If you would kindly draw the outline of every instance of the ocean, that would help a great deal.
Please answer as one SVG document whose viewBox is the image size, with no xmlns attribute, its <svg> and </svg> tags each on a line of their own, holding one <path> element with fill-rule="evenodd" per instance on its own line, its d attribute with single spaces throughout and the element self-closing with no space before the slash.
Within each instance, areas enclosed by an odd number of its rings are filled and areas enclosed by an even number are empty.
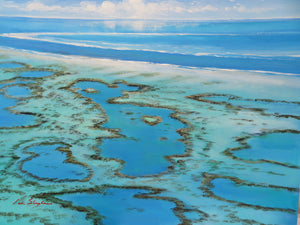
<svg viewBox="0 0 300 225">
<path fill-rule="evenodd" d="M 299 135 L 300 131 L 300 19 L 209 21 L 115 20 L 51 19 L 14 17 L 0 17 L 0 167 L 1 173 L 0 224 L 108 224 L 112 225 L 155 224 L 167 225 L 180 224 L 273 224 L 296 225 L 299 199 L 300 167 Z"/>
</svg>

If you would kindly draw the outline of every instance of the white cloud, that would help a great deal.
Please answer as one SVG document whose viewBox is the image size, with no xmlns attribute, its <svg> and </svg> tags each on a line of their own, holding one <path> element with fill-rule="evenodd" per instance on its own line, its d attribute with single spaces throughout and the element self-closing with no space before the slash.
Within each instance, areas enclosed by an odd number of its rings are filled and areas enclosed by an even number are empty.
<svg viewBox="0 0 300 225">
<path fill-rule="evenodd" d="M 101 6 L 102 11 L 107 14 L 115 15 L 116 13 L 116 5 L 112 2 L 108 1 L 104 1 Z"/>
<path fill-rule="evenodd" d="M 24 9 L 26 11 L 61 11 L 62 9 L 62 7 L 58 5 L 50 6 L 48 6 L 39 2 L 40 1 L 31 1 L 33 2 L 29 2 Z"/>
<path fill-rule="evenodd" d="M 29 13 L 40 15 L 43 11 L 42 15 L 46 16 L 61 15 L 65 17 L 73 17 L 106 18 L 138 18 L 142 19 L 157 18 L 167 18 L 171 17 L 176 18 L 181 18 L 187 15 L 196 14 L 199 16 L 199 13 L 214 12 L 218 11 L 218 8 L 208 4 L 204 5 L 196 2 L 181 2 L 174 0 L 167 0 L 159 2 L 147 2 L 144 0 L 122 0 L 118 2 L 108 0 L 103 2 L 91 1 L 81 1 L 79 4 L 70 6 L 50 5 L 45 4 L 40 0 L 35 0 L 20 4 L 9 5 L 9 1 L 2 0 L 2 5 L 16 8 L 25 13 L 31 12 Z"/>
<path fill-rule="evenodd" d="M 203 7 L 198 9 L 198 11 L 203 12 L 208 11 L 215 12 L 219 10 L 219 9 L 211 5 L 207 5 Z"/>
<path fill-rule="evenodd" d="M 270 4 L 261 4 L 262 0 L 254 0 L 244 5 L 240 4 L 235 0 L 220 1 L 198 0 L 189 0 L 185 1 L 177 0 L 162 0 L 160 1 L 154 0 L 83 0 L 79 3 L 65 4 L 47 4 L 42 0 L 29 0 L 26 2 L 20 3 L 10 0 L 0 0 L 0 15 L 13 15 L 45 17 L 85 18 L 106 19 L 122 18 L 151 19 L 216 19 L 249 18 L 262 18 L 267 15 L 273 17 L 277 15 L 288 15 L 292 4 L 283 3 L 275 5 L 269 1 Z"/>
<path fill-rule="evenodd" d="M 237 5 L 230 7 L 225 7 L 225 11 L 235 11 L 239 13 L 250 13 L 257 14 L 273 10 L 271 7 L 266 8 L 262 7 L 247 7 L 243 5 L 237 4 Z"/>
</svg>

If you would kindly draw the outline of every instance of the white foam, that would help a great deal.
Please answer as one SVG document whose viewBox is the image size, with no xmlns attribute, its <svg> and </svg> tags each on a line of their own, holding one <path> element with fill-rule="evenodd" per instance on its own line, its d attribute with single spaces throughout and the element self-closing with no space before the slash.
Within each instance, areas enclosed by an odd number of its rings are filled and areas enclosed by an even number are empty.
<svg viewBox="0 0 300 225">
<path fill-rule="evenodd" d="M 256 51 L 255 53 L 233 52 L 196 52 L 195 53 L 196 49 L 188 50 L 184 52 L 178 52 L 177 50 L 167 49 L 153 49 L 137 45 L 138 44 L 113 43 L 109 43 L 100 41 L 80 40 L 67 40 L 62 38 L 50 36 L 63 36 L 82 35 L 86 36 L 99 35 L 103 36 L 120 35 L 133 35 L 137 36 L 150 35 L 148 36 L 156 35 L 163 36 L 168 35 L 172 36 L 189 35 L 198 35 L 196 34 L 190 34 L 186 33 L 182 34 L 164 33 L 102 33 L 98 32 L 90 33 L 77 32 L 79 33 L 69 32 L 64 33 L 62 32 L 34 32 L 32 33 L 8 33 L 0 34 L 0 36 L 7 37 L 29 40 L 44 41 L 52 43 L 56 43 L 84 47 L 91 47 L 104 49 L 125 50 L 133 50 L 154 52 L 165 53 L 173 53 L 185 55 L 204 56 L 224 57 L 228 56 L 237 57 L 252 57 L 250 58 L 259 57 L 290 57 L 299 58 L 300 55 L 294 53 L 284 52 L 275 52 L 269 53 L 260 52 Z"/>
<path fill-rule="evenodd" d="M 0 47 L 2 53 L 9 55 L 21 55 L 25 58 L 35 58 L 41 60 L 49 61 L 49 60 L 59 64 L 63 63 L 71 65 L 73 64 L 77 66 L 96 68 L 102 66 L 111 70 L 120 71 L 120 70 L 129 71 L 133 71 L 136 73 L 142 73 L 146 71 L 152 73 L 156 73 L 160 74 L 159 76 L 169 77 L 171 78 L 176 76 L 181 78 L 184 83 L 191 83 L 206 80 L 219 80 L 228 83 L 236 83 L 245 82 L 249 84 L 256 84 L 273 85 L 278 87 L 295 88 L 298 90 L 300 82 L 298 75 L 300 74 L 279 73 L 266 71 L 255 71 L 231 69 L 208 68 L 186 67 L 168 64 L 162 64 L 145 62 L 135 61 L 115 60 L 111 59 L 95 58 L 84 56 L 74 56 L 40 52 L 25 50 L 17 50 L 10 48 L 6 48 Z"/>
</svg>

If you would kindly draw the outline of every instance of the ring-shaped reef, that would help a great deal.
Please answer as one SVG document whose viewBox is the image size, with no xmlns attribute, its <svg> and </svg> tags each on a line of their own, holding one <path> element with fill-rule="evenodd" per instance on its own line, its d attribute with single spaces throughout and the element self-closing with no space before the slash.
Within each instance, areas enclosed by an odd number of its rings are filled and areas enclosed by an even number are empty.
<svg viewBox="0 0 300 225">
<path fill-rule="evenodd" d="M 36 126 L 35 118 L 36 120 L 36 118 L 34 113 L 26 112 L 21 112 L 13 110 L 13 107 L 18 104 L 18 100 L 14 96 L 10 96 L 6 95 L 4 89 L 0 89 L 0 100 L 1 104 L 0 111 L 0 128 L 4 128 L 25 127 Z M 24 88 L 21 91 L 21 95 L 23 94 L 27 94 Z"/>
<path fill-rule="evenodd" d="M 126 225 L 137 224 L 150 225 L 154 224 L 163 225 L 171 225 L 175 224 L 182 225 L 187 225 L 192 224 L 190 220 L 186 218 L 184 214 L 194 212 L 190 209 L 186 209 L 184 203 L 175 198 L 158 196 L 165 190 L 142 186 L 126 186 L 122 187 L 116 186 L 104 185 L 89 189 L 81 189 L 64 192 L 54 193 L 43 193 L 35 195 L 34 197 L 44 199 L 61 205 L 65 208 L 69 208 L 78 211 L 87 213 L 87 219 L 92 220 L 94 224 L 122 224 Z M 208 215 L 198 210 L 197 213 L 202 214 L 204 220 Z"/>
<path fill-rule="evenodd" d="M 9 61 L 5 62 L 0 62 L 0 70 L 5 71 L 1 73 L 2 77 L 0 77 L 0 100 L 1 104 L 0 109 L 0 128 L 3 129 L 26 128 L 36 127 L 45 121 L 36 122 L 36 118 L 40 117 L 40 114 L 30 112 L 26 112 L 14 110 L 14 107 L 20 103 L 25 99 L 38 96 L 34 95 L 39 92 L 41 88 L 38 83 L 42 79 L 46 77 L 64 75 L 62 74 L 66 74 L 62 71 L 57 70 L 45 67 L 37 68 L 25 63 L 13 61 Z"/>
<path fill-rule="evenodd" d="M 238 110 L 247 110 L 259 112 L 263 115 L 272 115 L 278 117 L 280 117 L 300 119 L 300 102 L 286 101 L 267 99 L 252 99 L 244 98 L 234 95 L 229 94 L 207 93 L 201 93 L 203 94 L 198 94 L 187 96 L 185 97 L 187 98 L 206 103 L 218 105 L 224 105 L 227 109 Z"/>
<path fill-rule="evenodd" d="M 264 162 L 276 164 L 292 168 L 299 169 L 300 167 L 300 152 L 298 151 L 300 148 L 299 137 L 300 131 L 294 130 L 279 130 L 275 131 L 271 131 L 253 135 L 248 135 L 236 138 L 236 141 L 241 145 L 234 148 L 225 149 L 224 154 L 238 160 L 253 163 L 253 162 L 260 163 Z"/>
<path fill-rule="evenodd" d="M 250 207 L 256 209 L 278 211 L 289 213 L 297 217 L 298 200 L 298 188 L 292 188 L 288 187 L 254 183 L 239 179 L 240 178 L 229 176 L 224 176 L 216 174 L 203 173 L 204 178 L 201 185 L 200 189 L 205 193 L 205 196 L 232 203 L 236 203 L 240 207 Z"/>
<path fill-rule="evenodd" d="M 124 175 L 129 177 L 146 176 L 152 176 L 167 171 L 170 166 L 169 157 L 176 155 L 181 155 L 186 153 L 185 143 L 182 141 L 181 130 L 187 127 L 187 125 L 175 118 L 173 110 L 167 108 L 159 107 L 155 105 L 151 105 L 132 103 L 121 103 L 117 101 L 120 98 L 128 98 L 128 93 L 135 94 L 142 90 L 139 85 L 129 85 L 124 82 L 112 85 L 110 85 L 98 80 L 80 80 L 73 83 L 70 87 L 72 90 L 76 90 L 79 95 L 89 99 L 93 102 L 100 105 L 108 117 L 108 121 L 102 126 L 106 128 L 115 129 L 119 129 L 120 138 L 104 139 L 99 147 L 101 150 L 101 157 L 115 159 L 121 162 L 123 166 L 120 170 L 120 175 Z M 142 119 L 147 118 L 155 118 L 158 122 L 148 124 Z"/>
<path fill-rule="evenodd" d="M 19 167 L 22 172 L 30 176 L 40 180 L 44 180 L 48 181 L 57 182 L 86 181 L 90 179 L 92 175 L 92 171 L 88 167 L 87 165 L 79 162 L 74 159 L 69 145 L 62 143 L 42 143 L 31 146 L 24 149 L 24 153 L 32 155 L 29 157 L 27 157 L 20 160 Z"/>
</svg>

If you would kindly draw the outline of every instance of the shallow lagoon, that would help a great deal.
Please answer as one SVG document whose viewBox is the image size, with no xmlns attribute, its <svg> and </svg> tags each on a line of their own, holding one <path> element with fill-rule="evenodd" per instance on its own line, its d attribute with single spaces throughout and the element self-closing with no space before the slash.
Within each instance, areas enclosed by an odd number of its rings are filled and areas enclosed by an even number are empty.
<svg viewBox="0 0 300 225">
<path fill-rule="evenodd" d="M 81 89 L 80 94 L 91 99 L 100 105 L 108 116 L 108 120 L 103 127 L 114 129 L 120 129 L 120 134 L 125 136 L 120 138 L 105 140 L 99 147 L 101 150 L 101 156 L 108 158 L 117 158 L 126 162 L 121 172 L 127 175 L 134 176 L 154 175 L 166 171 L 170 163 L 166 160 L 166 156 L 183 154 L 185 150 L 184 144 L 177 139 L 183 138 L 175 131 L 185 126 L 177 120 L 170 117 L 172 111 L 168 109 L 150 107 L 148 106 L 138 106 L 130 104 L 110 104 L 106 100 L 122 96 L 122 91 L 136 91 L 139 87 L 127 86 L 122 84 L 118 84 L 118 88 L 111 88 L 102 83 L 96 82 L 80 82 L 73 86 Z M 158 116 L 162 118 L 162 123 L 151 126 L 142 120 L 142 116 Z M 91 94 L 84 92 L 88 88 L 92 88 L 99 92 Z"/>
<path fill-rule="evenodd" d="M 151 216 L 163 214 L 166 223 L 178 224 L 179 218 L 172 210 L 176 205 L 168 201 L 149 199 L 135 199 L 136 190 L 122 189 L 130 184 L 135 187 L 147 184 L 147 187 L 164 188 L 158 196 L 171 198 L 182 203 L 180 216 L 189 224 L 205 222 L 213 223 L 214 219 L 210 219 L 215 213 L 212 209 L 216 210 L 222 223 L 230 218 L 233 210 L 239 212 L 237 224 L 242 224 L 244 219 L 250 218 L 258 220 L 254 215 L 258 215 L 262 212 L 268 215 L 261 221 L 272 223 L 277 218 L 288 224 L 295 219 L 295 213 L 286 213 L 271 210 L 267 212 L 263 210 L 250 208 L 255 211 L 248 215 L 250 209 L 238 207 L 232 203 L 204 196 L 200 189 L 203 172 L 212 171 L 225 175 L 233 175 L 257 183 L 265 182 L 279 187 L 286 180 L 286 187 L 294 187 L 298 169 L 269 164 L 253 164 L 237 161 L 223 154 L 226 148 L 236 146 L 239 142 L 229 142 L 242 133 L 238 128 L 238 122 L 255 117 L 258 124 L 262 121 L 264 127 L 289 128 L 292 123 L 283 123 L 279 120 L 254 111 L 253 115 L 242 109 L 237 111 L 230 109 L 226 110 L 217 104 L 212 104 L 207 108 L 204 103 L 186 98 L 191 92 L 181 89 L 173 100 L 164 100 L 164 94 L 174 90 L 167 85 L 154 91 L 150 88 L 143 91 L 136 87 L 117 82 L 117 86 L 94 81 L 78 81 L 81 77 L 97 80 L 100 75 L 104 80 L 106 73 L 100 72 L 83 72 L 74 76 L 46 77 L 38 78 L 38 88 L 44 91 L 39 98 L 33 98 L 23 104 L 26 109 L 39 107 L 42 114 L 45 122 L 38 129 L 43 132 L 33 132 L 29 130 L 15 140 L 13 145 L 22 144 L 15 153 L 21 155 L 17 165 L 23 162 L 21 169 L 23 176 L 30 180 L 42 184 L 44 190 L 51 190 L 49 196 L 55 196 L 66 201 L 72 201 L 74 205 L 88 210 L 88 202 L 94 201 L 93 205 L 100 214 L 106 216 L 105 220 L 114 223 L 116 211 L 125 212 L 123 221 L 140 221 L 142 216 Z M 263 207 L 278 207 L 276 201 L 269 203 L 279 192 L 284 207 L 295 210 L 297 192 L 279 191 L 264 187 L 250 187 L 243 185 L 238 187 L 233 183 L 216 179 L 211 190 L 214 194 L 229 200 L 245 202 Z M 189 126 L 169 116 L 175 111 L 168 109 L 170 101 L 180 109 L 190 113 L 186 119 L 195 124 L 189 140 L 193 145 L 187 145 L 177 139 L 185 138 L 175 131 Z M 87 164 L 94 173 L 88 178 L 89 173 L 84 166 L 67 162 L 66 154 L 56 150 L 60 145 L 47 145 L 40 143 L 63 140 L 72 145 L 72 158 L 76 161 Z M 87 187 L 97 189 L 112 183 L 118 188 L 114 188 L 110 196 L 81 189 Z M 157 125 L 146 124 L 143 116 L 159 116 L 162 120 Z M 96 111 L 99 118 L 107 118 L 97 127 L 91 127 L 89 120 L 94 121 Z M 98 133 L 98 128 L 113 132 L 105 137 Z M 111 75 L 108 71 L 108 82 L 114 82 L 120 74 Z M 49 110 L 49 102 L 55 105 L 54 115 L 45 113 Z M 52 209 L 57 213 L 67 210 L 60 208 L 60 202 Z M 264 192 L 268 198 L 253 200 L 252 196 L 259 196 Z M 179 156 L 187 151 L 187 146 L 193 146 L 189 156 Z M 40 194 L 27 183 L 26 187 L 32 194 Z M 245 131 L 256 128 L 258 125 L 243 125 Z M 160 80 L 156 83 L 150 80 L 153 86 L 165 85 Z M 2 97 L 11 105 L 16 100 Z M 208 137 L 217 144 L 205 142 Z M 79 190 L 72 194 L 67 192 L 75 188 Z M 1 133 L 3 137 L 11 138 L 10 134 Z M 165 156 L 177 155 L 168 161 Z M 121 207 L 110 205 L 111 200 Z M 9 142 L 5 142 L 9 149 L 13 148 Z M 128 205 L 136 209 L 126 211 Z M 161 91 L 161 96 L 155 96 L 156 91 Z M 76 126 L 72 126 L 77 120 L 81 121 Z M 225 135 L 229 135 L 227 139 L 219 139 Z M 140 205 L 144 206 L 144 210 L 138 210 Z M 30 82 L 30 87 L 34 89 L 34 83 Z M 70 129 L 63 128 L 70 123 Z M 138 83 L 133 78 L 129 78 L 134 83 Z M 154 106 L 153 99 L 159 103 Z M 67 106 L 68 111 L 60 109 Z M 69 84 L 72 91 L 65 87 Z M 95 110 L 95 104 L 101 107 Z M 287 117 L 281 121 L 290 121 Z M 229 129 L 235 123 L 235 129 Z M 289 141 L 294 141 L 298 134 Z M 233 117 L 237 112 L 242 114 Z M 87 222 L 93 218 L 88 216 Z M 31 148 L 32 140 L 35 147 Z M 204 110 L 199 115 L 199 109 Z M 68 210 L 74 210 L 68 205 Z M 226 119 L 231 123 L 225 124 Z M 287 137 L 289 133 L 282 133 Z M 32 153 L 35 157 L 29 158 Z M 53 91 L 55 84 L 57 89 Z M 18 130 L 12 130 L 12 134 Z M 81 180 L 87 178 L 87 182 Z M 11 168 L 10 173 L 14 173 Z M 66 223 L 65 218 L 62 223 Z"/>
<path fill-rule="evenodd" d="M 35 117 L 31 115 L 21 114 L 14 114 L 10 111 L 9 107 L 11 107 L 17 104 L 17 101 L 14 99 L 5 97 L 3 94 L 0 94 L 0 100 L 1 104 L 0 113 L 0 127 L 5 127 L 24 126 L 33 125 L 36 118 Z"/>
<path fill-rule="evenodd" d="M 223 179 L 219 178 L 221 179 L 216 179 L 211 182 L 213 186 L 212 191 L 215 195 L 226 199 L 238 202 L 265 207 L 274 208 L 288 209 L 292 209 L 296 211 L 298 207 L 298 202 L 297 198 L 298 194 L 297 192 L 293 192 L 286 190 L 282 190 L 274 188 L 258 187 L 248 186 L 246 185 L 236 184 L 232 181 L 227 179 Z"/>
<path fill-rule="evenodd" d="M 43 77 L 52 75 L 53 73 L 54 72 L 46 71 L 27 71 L 29 72 L 25 72 L 21 73 L 21 75 L 22 77 L 35 78 Z"/>
<path fill-rule="evenodd" d="M 29 175 L 38 179 L 47 180 L 57 181 L 68 180 L 68 181 L 81 180 L 90 175 L 87 170 L 83 165 L 79 165 L 73 162 L 70 162 L 70 156 L 67 156 L 67 152 L 58 149 L 66 146 L 56 145 L 44 145 L 42 144 L 38 146 L 34 146 L 30 148 L 26 149 L 26 153 L 34 154 L 34 156 L 28 157 L 22 160 L 21 170 L 25 173 Z"/>
<path fill-rule="evenodd" d="M 300 145 L 298 140 L 299 138 L 299 134 L 287 133 L 275 133 L 273 134 L 269 134 L 257 137 L 250 138 L 247 142 L 250 146 L 250 148 L 234 152 L 234 155 L 238 157 L 243 159 L 258 160 L 262 160 L 262 159 L 274 161 L 289 165 L 300 166 L 300 152 L 297 150 L 300 149 Z"/>
<path fill-rule="evenodd" d="M 243 108 L 251 110 L 252 109 L 256 109 L 260 110 L 265 113 L 278 115 L 281 116 L 289 116 L 291 115 L 300 117 L 299 111 L 300 113 L 300 106 L 299 102 L 295 102 L 279 101 L 267 99 L 244 99 L 238 96 L 229 95 L 223 94 L 215 94 L 207 93 L 209 94 L 204 94 L 198 99 L 201 101 L 209 101 L 214 104 L 218 104 L 231 105 L 236 107 Z"/>
<path fill-rule="evenodd" d="M 148 193 L 148 191 L 136 189 L 123 189 L 112 188 L 104 190 L 104 193 L 83 193 L 67 194 L 60 196 L 56 196 L 60 199 L 67 201 L 72 201 L 72 204 L 86 207 L 88 206 L 96 210 L 102 216 L 104 216 L 103 223 L 109 225 L 122 224 L 126 225 L 139 224 L 151 225 L 155 224 L 162 225 L 171 225 L 180 223 L 179 219 L 173 214 L 175 213 L 171 210 L 177 206 L 173 203 L 165 200 L 161 200 L 137 198 L 136 196 L 141 194 Z"/>
<path fill-rule="evenodd" d="M 22 98 L 29 97 L 30 95 L 30 89 L 26 88 L 28 87 L 22 86 L 11 86 L 6 88 L 5 87 L 6 95 L 16 98 Z"/>
<path fill-rule="evenodd" d="M 3 62 L 5 63 L 0 63 L 0 69 L 11 69 L 20 68 L 24 66 L 22 64 L 14 63 L 7 63 Z"/>
</svg>

